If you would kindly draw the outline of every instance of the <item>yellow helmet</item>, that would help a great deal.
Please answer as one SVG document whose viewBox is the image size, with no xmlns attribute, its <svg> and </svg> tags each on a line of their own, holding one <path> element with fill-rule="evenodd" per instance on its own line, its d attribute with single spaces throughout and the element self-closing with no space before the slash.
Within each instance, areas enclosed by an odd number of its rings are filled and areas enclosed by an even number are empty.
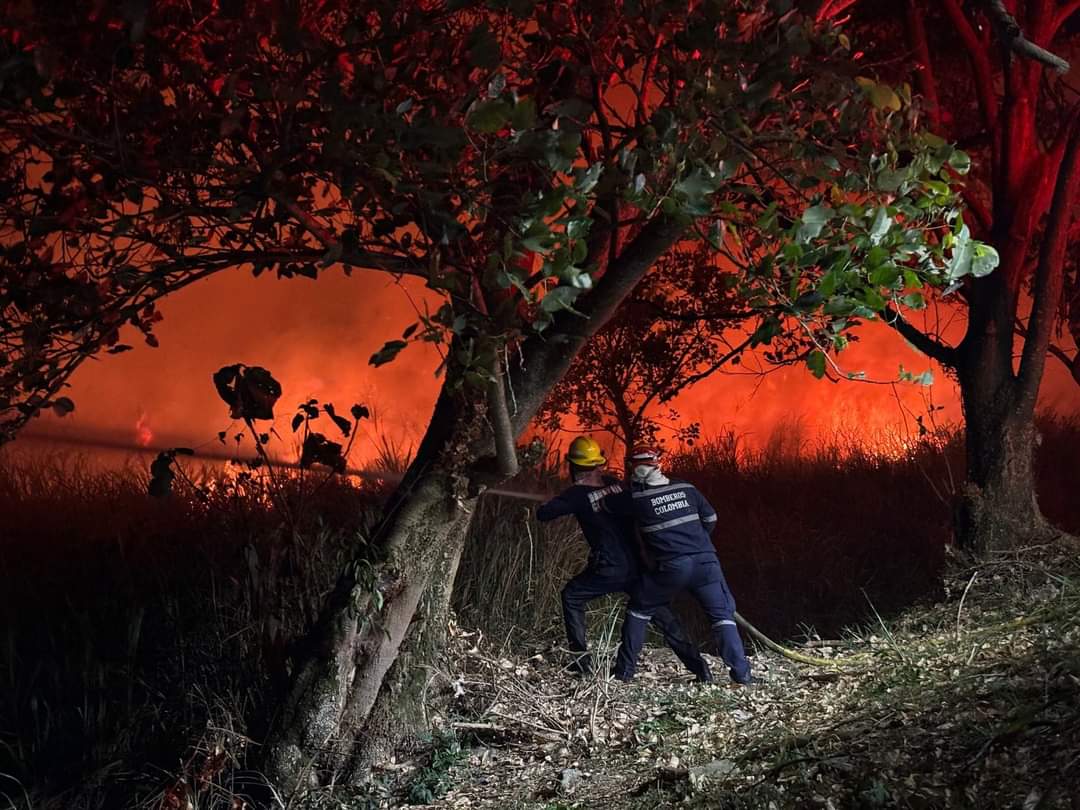
<svg viewBox="0 0 1080 810">
<path fill-rule="evenodd" d="M 574 439 L 570 445 L 567 455 L 567 460 L 578 467 L 591 468 L 603 466 L 607 461 L 598 443 L 591 437 L 582 436 Z"/>
</svg>

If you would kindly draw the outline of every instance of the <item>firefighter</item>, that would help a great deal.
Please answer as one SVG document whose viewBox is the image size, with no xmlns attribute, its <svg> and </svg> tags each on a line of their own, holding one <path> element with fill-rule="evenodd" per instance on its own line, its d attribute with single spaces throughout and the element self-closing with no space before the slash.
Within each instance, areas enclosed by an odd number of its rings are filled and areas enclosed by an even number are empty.
<svg viewBox="0 0 1080 810">
<path fill-rule="evenodd" d="M 589 560 L 585 569 L 567 583 L 560 593 L 569 648 L 574 656 L 571 668 L 579 674 L 589 674 L 592 669 L 586 634 L 585 608 L 590 601 L 611 593 L 633 594 L 642 570 L 642 561 L 632 519 L 618 517 L 601 509 L 604 498 L 624 491 L 625 487 L 616 479 L 603 473 L 606 459 L 599 445 L 591 437 L 578 437 L 571 443 L 567 456 L 572 485 L 559 495 L 538 508 L 537 517 L 542 523 L 563 516 L 574 515 L 590 548 Z M 700 683 L 712 681 L 708 665 L 695 644 L 686 637 L 678 621 L 666 605 L 655 607 L 650 618 L 674 652 Z"/>
<path fill-rule="evenodd" d="M 631 595 L 623 625 L 621 641 L 613 674 L 618 680 L 629 681 L 633 678 L 644 638 L 646 625 L 681 591 L 689 591 L 701 606 L 709 619 L 714 638 L 733 682 L 742 686 L 752 682 L 750 668 L 734 618 L 735 602 L 724 577 L 711 537 L 717 521 L 716 511 L 691 483 L 666 477 L 660 463 L 661 453 L 656 447 L 636 447 L 629 458 L 632 469 L 630 488 L 605 494 L 604 509 L 614 515 L 634 518 L 647 548 L 656 562 L 656 569 L 643 575 L 641 583 Z"/>
</svg>

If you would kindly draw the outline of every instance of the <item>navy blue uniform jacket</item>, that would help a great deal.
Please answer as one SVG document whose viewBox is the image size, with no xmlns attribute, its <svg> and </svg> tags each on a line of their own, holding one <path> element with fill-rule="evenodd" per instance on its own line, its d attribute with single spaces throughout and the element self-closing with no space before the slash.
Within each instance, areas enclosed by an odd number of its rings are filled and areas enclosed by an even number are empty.
<svg viewBox="0 0 1080 810">
<path fill-rule="evenodd" d="M 658 560 L 684 555 L 715 552 L 710 533 L 716 524 L 717 516 L 715 510 L 692 483 L 670 478 L 669 483 L 658 486 L 651 486 L 635 483 L 629 489 L 606 496 L 604 507 L 617 516 L 637 519 L 639 530 L 648 548 Z"/>
<path fill-rule="evenodd" d="M 537 511 L 537 519 L 544 522 L 563 516 L 574 515 L 578 520 L 584 536 L 590 548 L 589 568 L 618 568 L 635 573 L 641 566 L 636 544 L 632 517 L 628 515 L 617 515 L 603 509 L 604 498 L 625 491 L 623 485 L 616 479 L 604 476 L 604 487 L 573 485 L 551 500 L 541 505 Z"/>
</svg>

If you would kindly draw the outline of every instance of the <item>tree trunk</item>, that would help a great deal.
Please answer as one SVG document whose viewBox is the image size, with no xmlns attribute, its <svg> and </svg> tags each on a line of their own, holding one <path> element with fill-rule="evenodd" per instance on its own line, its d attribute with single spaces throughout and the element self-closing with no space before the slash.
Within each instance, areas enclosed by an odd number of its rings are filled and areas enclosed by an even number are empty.
<svg viewBox="0 0 1080 810">
<path fill-rule="evenodd" d="M 361 769 L 354 764 L 369 765 L 410 722 L 423 677 L 405 663 L 390 672 L 400 653 L 408 652 L 410 662 L 441 645 L 437 626 L 445 617 L 445 604 L 464 542 L 474 498 L 469 496 L 461 479 L 448 471 L 458 464 L 476 460 L 470 456 L 484 411 L 467 412 L 458 397 L 444 390 L 436 406 L 432 424 L 405 479 L 374 537 L 373 550 L 362 553 L 342 574 L 311 637 L 278 728 L 269 741 L 265 766 L 268 775 L 286 795 L 348 779 L 355 781 Z M 371 712 L 381 698 L 384 709 L 374 717 Z"/>
<path fill-rule="evenodd" d="M 1055 533 L 1043 517 L 1036 500 L 1033 461 L 1036 433 L 1032 414 L 1017 403 L 1015 379 L 994 380 L 977 373 L 961 375 L 961 389 L 966 421 L 965 439 L 966 445 L 967 477 L 958 501 L 956 528 L 958 542 L 961 547 L 978 554 L 1047 540 Z"/>
<path fill-rule="evenodd" d="M 1064 279 L 1064 262 L 1080 176 L 1080 120 L 1070 120 L 1062 144 L 1062 157 L 1054 177 L 1053 191 L 1032 289 L 1033 307 L 1018 370 L 1014 371 L 1013 346 L 1018 292 L 1030 242 L 1030 221 L 1020 221 L 1019 235 L 1014 237 L 1015 217 L 999 215 L 1002 265 L 996 272 L 971 284 L 968 333 L 959 348 L 957 363 L 966 423 L 967 481 L 959 502 L 957 529 L 960 545 L 976 552 L 1005 549 L 1064 536 L 1043 518 L 1036 499 L 1033 460 L 1036 433 L 1034 415 L 1052 327 L 1057 315 Z M 1001 203 L 999 211 L 1009 210 Z"/>
<path fill-rule="evenodd" d="M 488 414 L 488 402 L 505 409 L 506 398 L 464 391 L 445 384 L 416 457 L 394 495 L 368 550 L 345 568 L 311 636 L 278 725 L 267 741 L 264 770 L 279 790 L 289 796 L 319 785 L 363 780 L 369 767 L 401 734 L 420 719 L 427 661 L 442 647 L 446 608 L 479 486 L 503 480 L 512 466 L 496 450 L 524 430 L 584 343 L 602 326 L 645 272 L 677 241 L 685 226 L 662 218 L 645 225 L 609 266 L 579 308 L 590 317 L 563 311 L 544 335 L 531 338 L 521 346 L 520 362 L 505 375 L 505 383 L 513 393 L 514 411 Z"/>
<path fill-rule="evenodd" d="M 375 703 L 361 731 L 355 738 L 363 743 L 353 746 L 348 757 L 343 758 L 340 764 L 343 780 L 358 786 L 367 781 L 373 768 L 387 759 L 407 738 L 423 733 L 428 727 L 428 700 L 431 694 L 431 664 L 438 660 L 445 646 L 449 617 L 450 600 L 466 534 L 462 532 L 461 542 L 454 540 L 446 544 L 430 575 L 427 588 L 394 663 L 385 677 Z"/>
<path fill-rule="evenodd" d="M 1009 279 L 1016 270 L 1011 263 L 1024 261 L 1025 250 L 1002 250 L 1002 265 L 995 273 L 973 282 L 969 298 L 969 326 L 957 353 L 957 367 L 964 413 L 967 478 L 957 501 L 956 532 L 959 546 L 978 554 L 1019 545 L 1044 535 L 1047 527 L 1036 502 L 1033 475 L 1034 403 L 1021 395 L 1021 387 L 1014 370 L 1013 349 L 1016 297 Z"/>
</svg>

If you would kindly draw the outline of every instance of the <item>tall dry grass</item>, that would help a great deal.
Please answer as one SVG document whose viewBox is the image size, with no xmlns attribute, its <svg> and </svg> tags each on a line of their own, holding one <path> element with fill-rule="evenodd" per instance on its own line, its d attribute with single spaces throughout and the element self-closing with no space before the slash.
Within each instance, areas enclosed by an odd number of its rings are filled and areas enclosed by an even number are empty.
<svg viewBox="0 0 1080 810">
<path fill-rule="evenodd" d="M 332 478 L 326 486 L 306 486 L 307 508 L 289 530 L 273 503 L 282 490 L 263 477 L 226 477 L 218 471 L 196 471 L 192 479 L 202 492 L 180 485 L 170 499 L 149 499 L 146 475 L 138 465 L 104 472 L 79 455 L 58 453 L 0 459 L 0 718 L 0 797 L 31 796 L 36 808 L 123 808 L 133 799 L 155 795 L 200 740 L 230 748 L 229 756 L 240 756 L 247 737 L 261 738 L 287 685 L 290 647 L 310 626 L 346 555 L 360 543 L 377 502 L 373 495 Z M 286 489 L 298 487 L 294 477 L 278 480 Z M 303 500 L 299 491 L 288 494 L 294 507 Z"/>
<path fill-rule="evenodd" d="M 162 801 L 183 774 L 191 785 L 220 774 L 243 775 L 249 751 L 264 735 L 287 684 L 295 642 L 309 627 L 344 558 L 362 546 L 382 494 L 336 478 L 317 488 L 287 476 L 279 480 L 225 478 L 213 469 L 191 473 L 198 491 L 183 483 L 168 500 L 149 499 L 142 465 L 104 472 L 76 454 L 20 455 L 5 449 L 0 458 L 0 793 L 20 807 L 109 810 Z M 742 612 L 771 633 L 788 638 L 813 628 L 825 635 L 869 615 L 871 602 L 883 614 L 935 591 L 950 523 L 949 497 L 964 475 L 962 445 L 953 432 L 908 445 L 898 442 L 884 458 L 843 437 L 815 443 L 791 429 L 753 452 L 731 435 L 715 437 L 672 458 L 673 471 L 698 483 L 720 513 L 717 546 Z M 479 501 L 453 599 L 461 621 L 506 639 L 522 634 L 562 639 L 558 590 L 584 563 L 586 548 L 571 519 L 539 526 L 525 501 L 488 495 Z M 1079 533 L 1080 421 L 1043 419 L 1038 464 L 1040 499 L 1046 513 L 1064 528 Z M 557 491 L 559 462 L 550 460 L 520 481 L 521 489 Z M 595 605 L 594 616 L 609 629 L 619 601 Z M 382 465 L 401 469 L 400 449 L 386 444 Z M 278 506 L 283 493 L 291 505 L 286 516 Z"/>
<path fill-rule="evenodd" d="M 936 592 L 947 545 L 951 537 L 953 497 L 965 478 L 962 433 L 951 426 L 932 431 L 919 438 L 883 434 L 870 446 L 863 435 L 852 433 L 810 439 L 799 423 L 780 425 L 759 449 L 747 447 L 732 433 L 712 436 L 667 458 L 672 474 L 694 481 L 716 508 L 719 517 L 715 543 L 741 612 L 769 633 L 789 638 L 812 632 L 829 635 L 873 615 L 873 611 L 890 612 Z M 506 635 L 515 632 L 559 633 L 558 589 L 584 564 L 587 549 L 571 517 L 542 526 L 514 499 L 491 499 L 480 508 L 455 591 L 455 604 L 464 621 Z M 1080 417 L 1042 416 L 1036 467 L 1040 505 L 1056 526 L 1080 534 L 1080 505 L 1075 482 L 1080 480 Z M 536 485 L 555 493 L 560 486 L 558 464 L 549 460 Z M 678 606 L 692 626 L 700 614 L 684 600 Z M 593 607 L 594 618 L 603 622 L 610 605 L 602 600 Z M 700 620 L 696 627 L 702 640 L 709 635 Z"/>
</svg>

